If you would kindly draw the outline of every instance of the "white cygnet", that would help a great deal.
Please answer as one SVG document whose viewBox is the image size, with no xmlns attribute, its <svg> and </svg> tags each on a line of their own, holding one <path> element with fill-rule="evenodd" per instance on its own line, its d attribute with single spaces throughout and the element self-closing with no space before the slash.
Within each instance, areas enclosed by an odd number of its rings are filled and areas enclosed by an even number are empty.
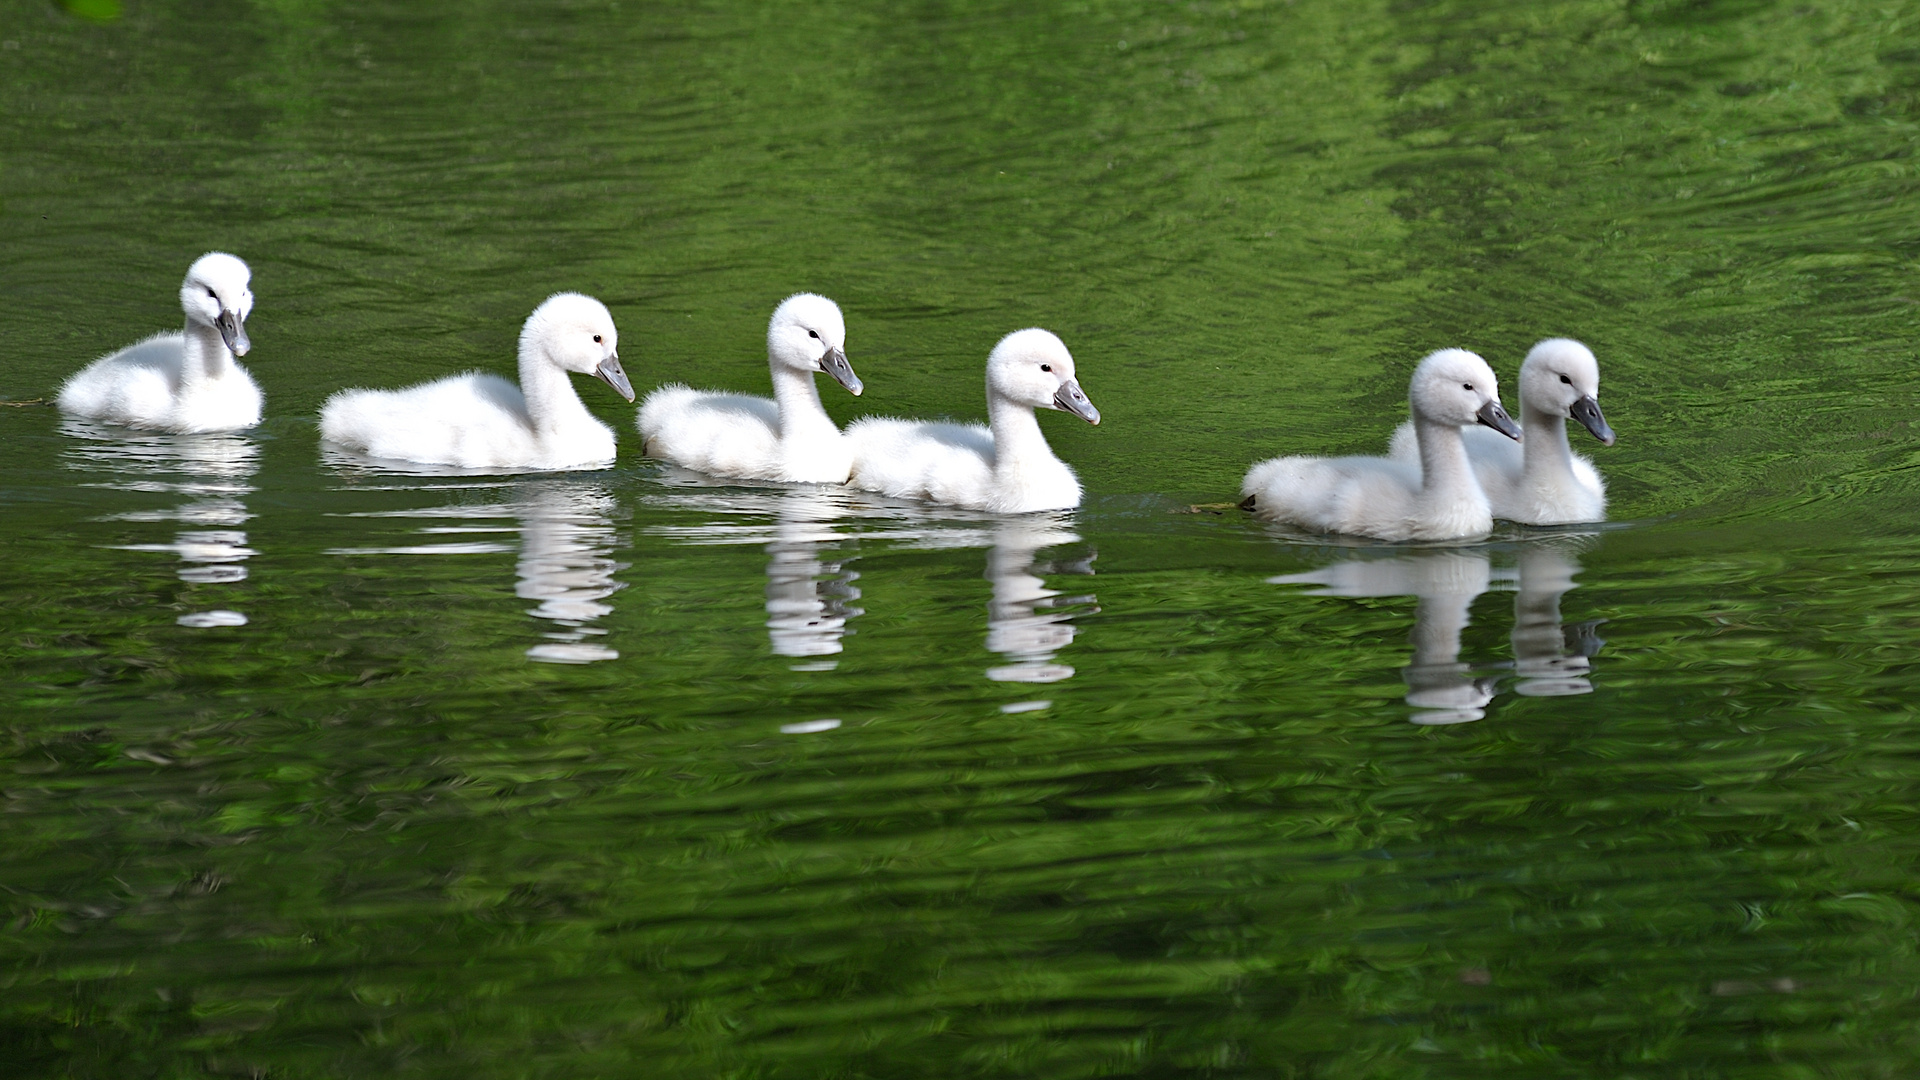
<svg viewBox="0 0 1920 1080">
<path fill-rule="evenodd" d="M 1491 531 L 1493 515 L 1467 460 L 1460 428 L 1481 423 L 1514 440 L 1521 433 L 1500 405 L 1494 373 L 1481 357 L 1465 350 L 1444 349 L 1427 356 L 1413 371 L 1409 393 L 1418 452 L 1417 462 L 1361 456 L 1335 458 L 1281 457 L 1254 464 L 1242 481 L 1243 507 L 1271 520 L 1323 532 L 1350 534 L 1391 541 L 1424 541 L 1479 537 Z"/>
<path fill-rule="evenodd" d="M 1616 437 L 1598 407 L 1599 371 L 1593 353 L 1580 342 L 1558 337 L 1536 343 L 1521 366 L 1519 380 L 1523 441 L 1518 444 L 1487 431 L 1472 429 L 1463 432 L 1467 453 L 1495 517 L 1526 524 L 1554 525 L 1605 520 L 1605 482 L 1590 461 L 1570 450 L 1565 421 L 1570 417 L 1582 423 L 1603 445 L 1612 446 Z M 1419 453 L 1410 423 L 1396 430 L 1388 453 L 1398 460 L 1417 461 Z"/>
<path fill-rule="evenodd" d="M 863 418 L 849 426 L 846 435 L 855 446 L 850 484 L 861 489 L 989 512 L 1013 513 L 1077 507 L 1083 491 L 1073 471 L 1051 452 L 1033 412 L 1037 408 L 1060 409 L 1097 425 L 1101 416 L 1076 381 L 1073 358 L 1058 337 L 1044 329 L 1019 330 L 1004 337 L 989 355 L 986 371 L 989 426 Z"/>
<path fill-rule="evenodd" d="M 373 458 L 458 467 L 561 470 L 609 466 L 615 458 L 615 433 L 586 410 L 570 381 L 569 373 L 594 374 L 631 402 L 635 396 L 617 356 L 617 332 L 609 312 L 598 300 L 576 293 L 559 293 L 545 300 L 526 320 L 519 339 L 519 387 L 493 374 L 468 372 L 397 391 L 347 389 L 332 395 L 321 409 L 320 428 L 322 439 Z"/>
<path fill-rule="evenodd" d="M 244 324 L 253 306 L 249 267 L 236 256 L 212 251 L 191 265 L 179 293 L 186 320 L 183 332 L 162 332 L 94 362 L 66 381 L 57 398 L 59 408 L 72 415 L 141 429 L 180 433 L 231 431 L 256 426 L 261 420 L 262 395 L 250 374 L 234 361 L 251 348 Z"/>
<path fill-rule="evenodd" d="M 844 352 L 845 332 L 842 314 L 834 301 L 803 292 L 788 298 L 774 311 L 767 332 L 768 358 L 775 398 L 700 391 L 681 385 L 664 386 L 650 393 L 636 418 L 646 455 L 720 477 L 788 482 L 845 483 L 852 461 L 851 445 L 823 408 L 812 376 L 824 371 L 857 397 L 863 389 Z"/>
</svg>

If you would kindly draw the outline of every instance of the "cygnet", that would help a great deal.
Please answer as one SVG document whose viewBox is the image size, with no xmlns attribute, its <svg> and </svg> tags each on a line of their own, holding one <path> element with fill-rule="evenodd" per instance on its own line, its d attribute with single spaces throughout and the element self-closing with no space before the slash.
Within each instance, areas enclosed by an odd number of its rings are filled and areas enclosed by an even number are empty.
<svg viewBox="0 0 1920 1080">
<path fill-rule="evenodd" d="M 720 477 L 788 482 L 845 483 L 852 463 L 852 446 L 822 407 L 813 376 L 824 371 L 857 397 L 863 388 L 844 351 L 845 333 L 842 312 L 832 300 L 805 292 L 788 298 L 774 311 L 767 333 L 768 357 L 775 398 L 691 390 L 683 385 L 667 385 L 650 393 L 638 413 L 637 422 L 646 455 Z"/>
<path fill-rule="evenodd" d="M 598 300 L 576 293 L 559 293 L 545 300 L 526 320 L 519 339 L 519 387 L 493 374 L 468 372 L 398 391 L 351 389 L 335 393 L 322 407 L 320 427 L 322 439 L 373 458 L 458 467 L 557 470 L 610 466 L 616 446 L 614 432 L 588 412 L 570 382 L 569 373 L 594 374 L 631 402 L 635 396 L 617 355 L 617 332 L 609 312 Z"/>
<path fill-rule="evenodd" d="M 1281 457 L 1254 464 L 1242 481 L 1243 507 L 1267 519 L 1323 532 L 1349 534 L 1391 541 L 1427 541 L 1479 537 L 1492 531 L 1490 507 L 1468 463 L 1460 428 L 1481 423 L 1513 440 L 1521 433 L 1500 404 L 1494 373 L 1481 357 L 1465 350 L 1444 349 L 1427 356 L 1413 371 L 1409 392 L 1418 456 L 1417 462 L 1361 456 L 1335 458 Z"/>
<path fill-rule="evenodd" d="M 256 426 L 261 420 L 262 394 L 249 373 L 234 361 L 251 349 L 244 324 L 253 306 L 249 267 L 236 256 L 212 251 L 190 266 L 179 293 L 186 320 L 183 332 L 162 332 L 94 362 L 66 381 L 57 398 L 58 407 L 72 415 L 142 429 L 181 433 L 229 431 Z"/>
<path fill-rule="evenodd" d="M 1605 520 L 1605 482 L 1590 461 L 1570 450 L 1565 421 L 1570 417 L 1582 423 L 1603 445 L 1612 446 L 1616 437 L 1598 406 L 1599 372 L 1593 353 L 1578 341 L 1558 337 L 1535 344 L 1520 369 L 1521 428 L 1525 436 L 1520 444 L 1474 428 L 1463 432 L 1467 453 L 1495 517 L 1526 524 L 1554 525 Z M 1395 431 L 1389 453 L 1398 460 L 1417 461 L 1419 453 L 1410 423 Z"/>
<path fill-rule="evenodd" d="M 1083 490 L 1073 471 L 1051 452 L 1033 412 L 1037 408 L 1060 409 L 1097 425 L 1101 416 L 1075 379 L 1074 360 L 1058 336 L 1037 327 L 1008 334 L 991 350 L 986 369 L 989 426 L 868 418 L 850 424 L 846 434 L 854 446 L 851 485 L 895 497 L 915 498 L 982 511 L 1010 513 L 1073 508 L 1079 504 Z"/>
</svg>

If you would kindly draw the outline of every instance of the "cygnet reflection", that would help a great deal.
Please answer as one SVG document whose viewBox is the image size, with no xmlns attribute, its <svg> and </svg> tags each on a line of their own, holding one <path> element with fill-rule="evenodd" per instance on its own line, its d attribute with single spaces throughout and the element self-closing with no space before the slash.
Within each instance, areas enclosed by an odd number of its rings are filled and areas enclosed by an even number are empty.
<svg viewBox="0 0 1920 1080">
<path fill-rule="evenodd" d="M 991 583 L 986 647 L 1011 661 L 988 669 L 987 678 L 999 682 L 1052 683 L 1073 677 L 1075 668 L 1055 661 L 1056 654 L 1073 642 L 1077 631 L 1072 620 L 1076 614 L 1098 612 L 1094 595 L 1066 596 L 1046 586 L 1040 572 L 1092 574 L 1092 557 L 1075 562 L 1036 566 L 1035 555 L 1040 549 L 1078 542 L 1081 537 L 1063 528 L 1064 522 L 1049 516 L 1022 517 L 999 521 L 994 528 L 986 575 Z"/>
<path fill-rule="evenodd" d="M 619 540 L 611 518 L 617 504 L 611 492 L 598 484 L 568 480 L 526 482 L 408 485 L 378 489 L 466 494 L 479 489 L 505 488 L 513 491 L 509 501 L 477 504 L 464 502 L 403 509 L 358 512 L 340 515 L 354 518 L 423 520 L 431 523 L 412 528 L 411 543 L 327 549 L 327 554 L 341 556 L 471 557 L 517 553 L 515 596 L 540 602 L 526 613 L 547 622 L 552 628 L 543 635 L 547 640 L 526 650 L 529 659 L 557 663 L 581 663 L 617 659 L 620 653 L 592 639 L 607 632 L 591 623 L 614 610 L 605 600 L 624 586 L 613 575 L 625 566 L 611 557 Z M 495 539 L 441 540 L 440 536 L 495 537 L 518 532 L 518 546 Z M 421 543 L 419 536 L 436 538 Z"/>
<path fill-rule="evenodd" d="M 1565 593 L 1574 588 L 1579 565 L 1571 550 L 1556 544 L 1538 543 L 1524 546 L 1519 555 L 1515 622 L 1511 637 L 1517 680 L 1513 690 L 1524 696 L 1567 696 L 1592 692 L 1590 659 L 1604 642 L 1593 633 L 1598 621 L 1565 626 L 1561 622 L 1560 602 Z"/>
<path fill-rule="evenodd" d="M 649 497 L 648 504 L 701 515 L 699 524 L 656 526 L 648 531 L 688 545 L 763 544 L 768 555 L 765 594 L 766 627 L 772 653 L 799 661 L 789 666 L 795 671 L 827 671 L 836 668 L 850 621 L 864 612 L 851 604 L 862 595 L 854 583 L 860 575 L 845 566 L 857 557 L 846 545 L 855 538 L 842 525 L 853 509 L 848 493 L 840 488 L 801 486 L 759 491 L 721 490 L 727 483 L 689 470 L 668 467 L 662 479 L 687 492 Z"/>
<path fill-rule="evenodd" d="M 1461 634 L 1468 624 L 1472 601 L 1491 587 L 1495 574 L 1487 554 L 1477 551 L 1442 550 L 1376 558 L 1353 558 L 1312 571 L 1269 578 L 1270 583 L 1317 585 L 1312 594 L 1348 597 L 1415 596 L 1417 603 L 1412 640 L 1414 656 L 1402 673 L 1408 687 L 1405 700 L 1415 711 L 1409 719 L 1418 724 L 1455 724 L 1481 719 L 1496 690 L 1496 678 L 1475 676 L 1470 665 L 1460 662 Z"/>
<path fill-rule="evenodd" d="M 860 597 L 857 573 L 843 568 L 844 559 L 822 557 L 845 538 L 831 524 L 847 510 L 844 500 L 821 492 L 798 490 L 782 494 L 772 540 L 767 545 L 766 625 L 774 654 L 793 658 L 825 658 L 842 652 L 847 620 L 864 612 L 850 603 Z M 837 660 L 815 659 L 792 665 L 794 670 L 833 670 Z"/>
<path fill-rule="evenodd" d="M 255 490 L 250 481 L 259 466 L 259 446 L 243 433 L 167 434 L 135 431 L 69 418 L 61 421 L 60 432 L 77 440 L 63 455 L 68 468 L 102 477 L 87 485 L 122 491 L 179 496 L 185 500 L 168 507 L 127 511 L 110 515 L 107 520 L 138 522 L 171 522 L 183 527 L 174 533 L 172 542 L 117 545 L 122 550 L 173 553 L 182 561 L 176 576 L 195 585 L 244 581 L 249 574 L 244 562 L 255 554 L 242 527 L 252 516 L 243 499 Z M 183 625 L 240 625 L 245 619 L 232 612 L 219 612 L 225 619 L 210 622 L 183 615 Z"/>
<path fill-rule="evenodd" d="M 846 567 L 858 556 L 850 548 L 854 543 L 880 542 L 900 551 L 989 547 L 986 575 L 991 585 L 986 646 L 1007 660 L 986 671 L 990 680 L 1043 684 L 1070 678 L 1075 670 L 1054 657 L 1075 639 L 1074 615 L 1096 610 L 1093 596 L 1063 596 L 1047 587 L 1041 574 L 1092 574 L 1091 557 L 1072 562 L 1036 563 L 1035 556 L 1043 548 L 1078 542 L 1065 515 L 1051 514 L 985 520 L 978 514 L 813 486 L 745 492 L 697 473 L 669 468 L 660 477 L 677 492 L 645 497 L 647 504 L 698 516 L 694 522 L 650 527 L 647 532 L 689 545 L 764 544 L 767 551 L 766 624 L 773 653 L 802 660 L 793 670 L 825 670 L 833 668 L 853 618 L 862 614 L 857 574 Z M 1045 708 L 1047 702 L 1022 702 L 1008 709 Z"/>
<path fill-rule="evenodd" d="M 527 657 L 542 662 L 582 664 L 619 658 L 619 652 L 593 639 L 607 632 L 591 624 L 614 610 L 605 600 L 624 586 L 613 577 L 624 565 L 611 558 L 618 539 L 611 519 L 616 505 L 613 494 L 597 484 L 568 481 L 533 484 L 511 507 L 520 524 L 521 540 L 517 571 L 516 596 L 539 603 L 527 613 L 555 625 L 542 636 L 549 639 L 526 650 Z"/>
</svg>

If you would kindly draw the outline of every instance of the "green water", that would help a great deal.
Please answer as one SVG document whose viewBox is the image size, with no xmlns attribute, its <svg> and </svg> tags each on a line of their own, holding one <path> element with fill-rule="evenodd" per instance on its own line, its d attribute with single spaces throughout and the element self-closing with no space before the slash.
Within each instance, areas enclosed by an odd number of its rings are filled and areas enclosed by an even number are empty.
<svg viewBox="0 0 1920 1080">
<path fill-rule="evenodd" d="M 0 406 L 0 1075 L 99 1077 L 1908 1077 L 1920 1063 L 1919 477 L 1912 347 L 1920 316 L 1920 7 L 1837 2 L 837 4 L 0 0 L 0 399 L 43 400 L 84 361 L 179 321 L 176 282 L 201 251 L 232 250 L 254 268 L 253 368 L 269 420 L 236 436 L 149 437 L 68 421 L 43 404 Z M 633 383 L 764 388 L 764 319 L 783 295 L 810 288 L 842 304 L 865 398 L 824 390 L 830 412 L 981 416 L 980 363 L 1000 333 L 1036 323 L 1060 332 L 1105 423 L 1041 419 L 1090 492 L 1077 514 L 1000 520 L 816 491 L 720 487 L 639 459 L 628 406 L 586 379 L 582 398 L 623 435 L 615 469 L 558 476 L 408 477 L 322 460 L 313 412 L 340 385 L 395 386 L 470 366 L 508 373 L 520 319 L 559 288 L 607 302 Z M 1507 382 L 1531 341 L 1564 333 L 1595 348 L 1618 446 L 1581 445 L 1610 479 L 1613 521 L 1602 530 L 1502 531 L 1486 544 L 1414 549 L 1307 542 L 1195 504 L 1227 502 L 1256 456 L 1378 450 L 1402 414 L 1408 369 L 1433 347 L 1476 348 Z"/>
</svg>

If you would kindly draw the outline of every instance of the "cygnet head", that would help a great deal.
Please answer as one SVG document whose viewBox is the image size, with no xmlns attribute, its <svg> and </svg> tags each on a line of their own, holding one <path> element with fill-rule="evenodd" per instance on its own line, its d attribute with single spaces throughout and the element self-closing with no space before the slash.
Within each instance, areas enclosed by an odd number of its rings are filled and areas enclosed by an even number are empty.
<svg viewBox="0 0 1920 1080">
<path fill-rule="evenodd" d="M 521 356 L 542 355 L 565 371 L 594 375 L 605 382 L 630 403 L 635 398 L 634 392 L 617 356 L 617 332 L 610 313 L 599 301 L 581 294 L 568 292 L 553 295 L 536 308 L 523 325 L 520 341 Z"/>
<path fill-rule="evenodd" d="M 1579 341 L 1562 338 L 1542 340 L 1531 349 L 1520 370 L 1520 395 L 1524 405 L 1544 413 L 1576 419 L 1604 445 L 1611 446 L 1617 438 L 1598 407 L 1599 374 L 1597 362 L 1591 351 Z"/>
<path fill-rule="evenodd" d="M 190 320 L 218 330 L 230 352 L 243 357 L 251 348 L 244 324 L 253 306 L 253 296 L 250 290 L 250 269 L 241 259 L 226 253 L 210 252 L 199 258 L 189 269 L 181 287 L 182 308 Z"/>
<path fill-rule="evenodd" d="M 1056 409 L 1069 412 L 1095 425 L 1099 424 L 1101 416 L 1077 382 L 1073 358 L 1057 336 L 1045 329 L 1031 328 L 1009 333 L 995 346 L 988 359 L 986 377 L 988 394 L 1031 407 Z"/>
<path fill-rule="evenodd" d="M 862 393 L 863 384 L 853 370 L 844 350 L 845 330 L 842 313 L 834 302 L 817 294 L 801 293 L 789 297 L 778 306 L 769 323 L 768 344 L 770 364 L 810 373 L 825 371 L 856 397 Z"/>
<path fill-rule="evenodd" d="M 1416 418 L 1461 427 L 1482 423 L 1517 441 L 1522 433 L 1500 404 L 1495 376 L 1489 365 L 1477 354 L 1461 349 L 1443 349 L 1429 355 L 1416 368 L 1410 381 L 1409 398 Z"/>
</svg>

